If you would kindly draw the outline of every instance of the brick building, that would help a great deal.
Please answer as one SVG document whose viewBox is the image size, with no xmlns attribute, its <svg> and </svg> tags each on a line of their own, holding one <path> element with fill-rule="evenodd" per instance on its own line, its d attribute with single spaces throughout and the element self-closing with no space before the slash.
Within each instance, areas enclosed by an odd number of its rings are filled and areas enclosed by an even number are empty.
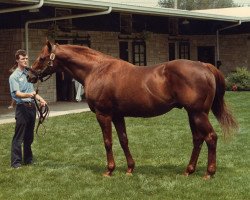
<svg viewBox="0 0 250 200">
<path fill-rule="evenodd" d="M 5 105 L 10 102 L 9 85 L 8 86 L 9 68 L 14 64 L 14 54 L 16 50 L 22 48 L 28 50 L 31 64 L 39 53 L 47 38 L 51 41 L 61 44 L 70 44 L 85 45 L 109 55 L 126 60 L 137 65 L 151 65 L 174 59 L 181 58 L 204 61 L 216 65 L 217 61 L 221 61 L 220 70 L 226 74 L 232 71 L 237 67 L 249 67 L 250 63 L 250 14 L 242 15 L 238 16 L 233 13 L 230 14 L 221 12 L 217 10 L 201 11 L 197 12 L 153 7 L 147 7 L 94 1 L 78 0 L 14 0 L 10 2 L 3 0 L 0 4 L 0 67 L 1 71 L 0 76 L 1 85 L 0 90 L 0 105 Z M 40 93 L 49 102 L 60 101 L 60 74 L 54 74 L 52 78 L 40 85 Z M 232 10 L 240 10 L 241 14 L 245 12 L 250 13 L 250 8 L 235 8 Z M 72 101 L 74 94 L 74 90 L 70 81 L 69 84 L 71 88 L 70 98 Z"/>
</svg>

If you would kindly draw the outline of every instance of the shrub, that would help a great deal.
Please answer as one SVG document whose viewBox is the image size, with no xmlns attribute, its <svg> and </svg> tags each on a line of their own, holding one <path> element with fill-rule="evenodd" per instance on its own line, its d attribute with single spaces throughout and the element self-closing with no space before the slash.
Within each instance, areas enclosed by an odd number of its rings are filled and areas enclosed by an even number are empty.
<svg viewBox="0 0 250 200">
<path fill-rule="evenodd" d="M 226 80 L 226 89 L 229 90 L 249 91 L 250 89 L 250 73 L 245 66 L 241 68 L 237 67 L 235 72 L 230 73 L 227 77 Z"/>
</svg>

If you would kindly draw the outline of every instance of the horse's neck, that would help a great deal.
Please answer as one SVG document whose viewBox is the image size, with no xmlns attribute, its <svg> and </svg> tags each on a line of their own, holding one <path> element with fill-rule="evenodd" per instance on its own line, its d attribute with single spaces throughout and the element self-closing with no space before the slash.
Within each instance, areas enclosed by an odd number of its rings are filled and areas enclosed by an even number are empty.
<svg viewBox="0 0 250 200">
<path fill-rule="evenodd" d="M 98 56 L 94 54 L 92 54 L 88 52 L 83 51 L 79 53 L 76 53 L 76 51 L 69 50 L 64 53 L 63 52 L 60 60 L 60 67 L 61 67 L 63 71 L 67 71 L 68 73 L 72 75 L 72 77 L 79 81 L 83 83 L 94 67 L 98 66 L 98 63 L 101 58 Z"/>
</svg>

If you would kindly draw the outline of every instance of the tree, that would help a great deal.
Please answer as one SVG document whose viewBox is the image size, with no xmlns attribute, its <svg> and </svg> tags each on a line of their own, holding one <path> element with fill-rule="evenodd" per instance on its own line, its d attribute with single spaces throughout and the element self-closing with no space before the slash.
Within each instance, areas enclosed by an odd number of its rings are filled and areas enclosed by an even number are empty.
<svg viewBox="0 0 250 200">
<path fill-rule="evenodd" d="M 233 7 L 238 6 L 232 1 L 234 0 L 201 0 L 203 1 L 197 0 L 176 0 L 178 1 L 177 5 L 178 9 L 189 10 L 209 9 L 216 8 L 222 8 Z M 159 0 L 158 2 L 159 6 L 169 8 L 174 8 L 174 4 L 175 0 Z"/>
</svg>

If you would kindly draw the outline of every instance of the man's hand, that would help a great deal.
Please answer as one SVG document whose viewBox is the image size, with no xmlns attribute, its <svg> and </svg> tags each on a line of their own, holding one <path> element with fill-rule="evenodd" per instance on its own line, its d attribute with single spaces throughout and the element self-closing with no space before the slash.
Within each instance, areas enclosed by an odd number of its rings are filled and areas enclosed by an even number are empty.
<svg viewBox="0 0 250 200">
<path fill-rule="evenodd" d="M 35 98 L 36 94 L 36 92 L 34 91 L 30 93 L 27 94 L 31 95 L 28 97 L 32 98 Z"/>
<path fill-rule="evenodd" d="M 47 103 L 40 95 L 36 94 L 35 97 L 39 102 L 40 102 L 41 106 L 45 106 Z"/>
<path fill-rule="evenodd" d="M 48 103 L 43 99 L 41 99 L 40 102 L 41 106 L 44 106 Z"/>
</svg>

